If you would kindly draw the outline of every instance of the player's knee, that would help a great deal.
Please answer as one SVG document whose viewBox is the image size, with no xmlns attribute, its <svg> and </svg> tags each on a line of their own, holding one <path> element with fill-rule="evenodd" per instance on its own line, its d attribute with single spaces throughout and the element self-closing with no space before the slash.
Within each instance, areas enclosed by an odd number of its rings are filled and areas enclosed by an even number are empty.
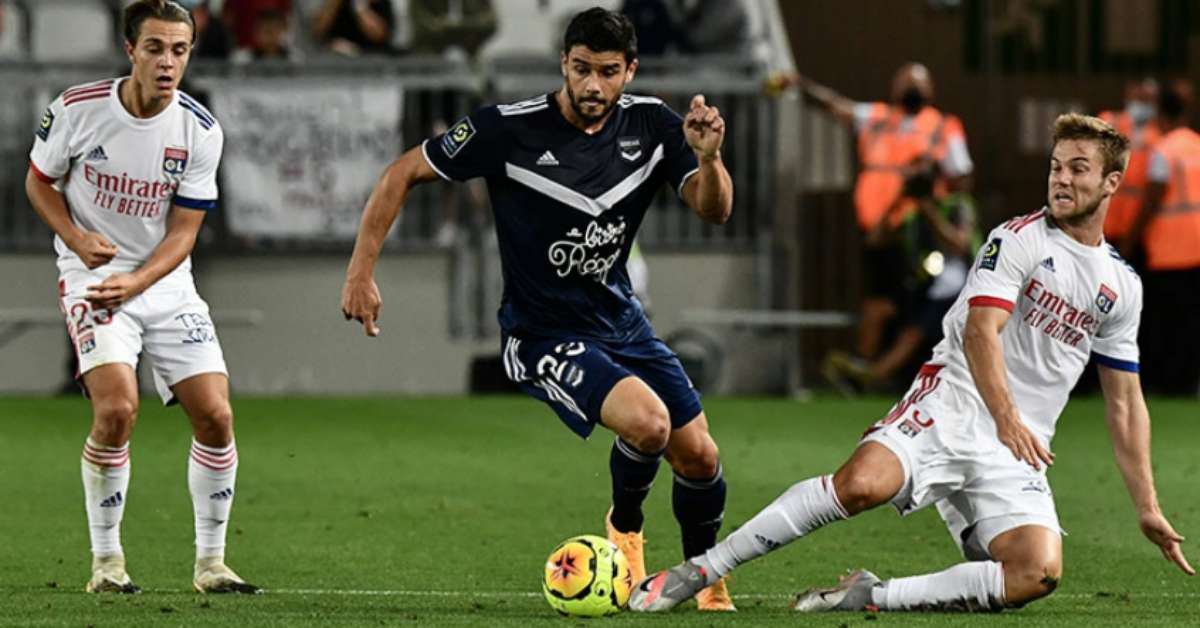
<svg viewBox="0 0 1200 628">
<path fill-rule="evenodd" d="M 663 450 L 667 445 L 670 435 L 670 423 L 669 414 L 662 402 L 647 404 L 638 411 L 638 415 L 627 435 L 621 435 L 638 449 L 644 452 L 657 452 Z"/>
<path fill-rule="evenodd" d="M 1048 596 L 1056 590 L 1062 579 L 1062 566 L 1060 560 L 1049 558 L 1043 560 L 1024 560 L 1004 563 L 1006 599 L 1009 606 L 1021 606 L 1035 600 Z"/>
<path fill-rule="evenodd" d="M 138 410 L 137 400 L 120 397 L 110 398 L 93 400 L 94 423 L 98 431 L 109 433 L 128 433 L 135 421 Z"/>
<path fill-rule="evenodd" d="M 710 439 L 701 446 L 694 450 L 685 452 L 684 455 L 676 457 L 675 469 L 678 474 L 686 478 L 696 480 L 706 480 L 715 477 L 720 468 L 719 453 L 716 444 Z"/>
<path fill-rule="evenodd" d="M 863 473 L 839 471 L 834 477 L 834 487 L 838 500 L 847 511 L 852 515 L 874 507 L 886 501 L 891 495 L 886 495 L 879 481 L 875 478 Z"/>
<path fill-rule="evenodd" d="M 233 413 L 229 404 L 224 402 L 211 404 L 200 410 L 194 420 L 196 436 L 203 444 L 214 446 L 226 446 L 232 439 Z"/>
</svg>

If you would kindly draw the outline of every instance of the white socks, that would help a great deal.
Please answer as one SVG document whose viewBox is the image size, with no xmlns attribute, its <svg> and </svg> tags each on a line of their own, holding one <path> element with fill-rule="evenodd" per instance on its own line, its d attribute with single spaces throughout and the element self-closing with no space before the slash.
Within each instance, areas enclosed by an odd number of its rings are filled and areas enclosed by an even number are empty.
<svg viewBox="0 0 1200 628">
<path fill-rule="evenodd" d="M 193 439 L 188 465 L 188 484 L 194 506 L 197 559 L 224 556 L 227 524 L 233 500 L 238 458 L 235 444 L 231 442 L 227 447 L 221 448 L 210 447 L 200 444 Z"/>
<path fill-rule="evenodd" d="M 92 552 L 95 557 L 123 555 L 120 539 L 120 526 L 126 501 L 130 474 L 128 442 L 118 448 L 98 444 L 89 437 L 85 443 L 81 458 L 81 470 Z"/>
<path fill-rule="evenodd" d="M 848 514 L 838 501 L 832 485 L 832 477 L 827 475 L 803 481 L 792 486 L 768 506 L 704 554 L 691 559 L 692 563 L 704 568 L 707 585 L 713 583 L 741 564 L 770 552 L 829 523 L 848 518 Z"/>
<path fill-rule="evenodd" d="M 872 590 L 872 603 L 884 610 L 947 610 L 972 611 L 997 610 L 1003 608 L 1005 597 L 1003 569 L 1001 563 L 992 561 L 978 561 L 958 564 L 939 573 L 888 580 Z"/>
</svg>

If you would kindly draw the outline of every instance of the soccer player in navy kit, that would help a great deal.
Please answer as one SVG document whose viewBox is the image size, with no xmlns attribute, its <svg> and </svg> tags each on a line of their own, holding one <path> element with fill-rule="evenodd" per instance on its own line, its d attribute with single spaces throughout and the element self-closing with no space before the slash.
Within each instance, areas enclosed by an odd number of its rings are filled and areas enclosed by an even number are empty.
<svg viewBox="0 0 1200 628">
<path fill-rule="evenodd" d="M 701 554 L 714 544 L 722 519 L 726 491 L 718 456 L 701 404 L 676 355 L 656 336 L 632 290 L 624 264 L 647 208 L 665 182 L 706 222 L 722 225 L 732 213 L 732 182 L 719 153 L 726 128 L 718 110 L 697 94 L 683 119 L 657 98 L 622 94 L 637 70 L 635 31 L 626 17 L 597 7 L 576 15 L 568 25 L 560 58 L 564 84 L 560 90 L 512 104 L 484 107 L 406 153 L 388 167 L 367 202 L 342 294 L 343 314 L 362 323 L 367 334 L 375 337 L 382 300 L 372 274 L 382 243 L 412 186 L 441 178 L 449 180 L 486 179 L 495 218 L 505 285 L 499 316 L 506 373 L 532 396 L 549 404 L 567 426 L 584 438 L 599 424 L 618 434 L 610 458 L 614 497 L 606 521 L 608 535 L 629 557 L 634 583 L 644 577 L 641 505 L 649 491 L 663 455 L 674 470 L 673 505 L 687 558 Z M 735 610 L 722 580 L 697 595 L 701 610 Z"/>
</svg>

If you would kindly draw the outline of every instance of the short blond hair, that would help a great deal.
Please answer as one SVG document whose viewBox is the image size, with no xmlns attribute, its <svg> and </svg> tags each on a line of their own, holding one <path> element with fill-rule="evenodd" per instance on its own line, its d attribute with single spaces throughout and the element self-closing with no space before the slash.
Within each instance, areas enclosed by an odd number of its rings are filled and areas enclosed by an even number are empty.
<svg viewBox="0 0 1200 628">
<path fill-rule="evenodd" d="M 1130 151 L 1130 140 L 1100 118 L 1077 113 L 1060 114 L 1054 122 L 1053 137 L 1053 145 L 1057 146 L 1058 142 L 1070 140 L 1090 140 L 1098 143 L 1103 162 L 1103 175 L 1115 172 L 1124 172 L 1128 162 Z"/>
</svg>

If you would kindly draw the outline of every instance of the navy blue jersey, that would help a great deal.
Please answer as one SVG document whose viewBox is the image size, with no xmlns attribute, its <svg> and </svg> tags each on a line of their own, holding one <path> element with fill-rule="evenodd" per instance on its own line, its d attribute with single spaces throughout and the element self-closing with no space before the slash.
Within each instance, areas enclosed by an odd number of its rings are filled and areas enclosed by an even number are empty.
<svg viewBox="0 0 1200 628">
<path fill-rule="evenodd" d="M 426 160 L 438 174 L 449 181 L 485 177 L 495 218 L 505 286 L 498 318 L 503 331 L 636 342 L 654 335 L 635 296 L 625 266 L 635 235 L 652 200 L 665 181 L 679 194 L 686 179 L 698 169 L 697 159 L 683 136 L 682 118 L 657 98 L 624 95 L 603 128 L 591 136 L 564 119 L 552 93 L 513 104 L 484 107 L 455 124 L 444 134 L 425 141 L 422 148 Z"/>
</svg>

